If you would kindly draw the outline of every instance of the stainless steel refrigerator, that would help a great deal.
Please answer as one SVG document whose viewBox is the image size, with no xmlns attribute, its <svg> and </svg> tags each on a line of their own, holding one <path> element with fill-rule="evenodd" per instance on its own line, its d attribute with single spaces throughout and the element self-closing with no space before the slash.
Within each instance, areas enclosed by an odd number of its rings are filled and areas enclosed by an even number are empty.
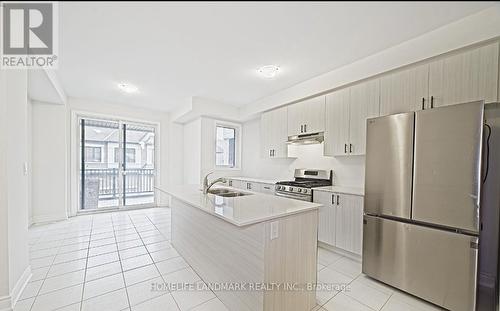
<svg viewBox="0 0 500 311">
<path fill-rule="evenodd" d="M 481 227 L 480 223 L 484 106 L 482 101 L 369 119 L 367 124 L 365 194 L 363 242 L 363 272 L 371 277 L 450 310 L 465 311 L 475 310 L 477 294 L 478 248 Z"/>
</svg>

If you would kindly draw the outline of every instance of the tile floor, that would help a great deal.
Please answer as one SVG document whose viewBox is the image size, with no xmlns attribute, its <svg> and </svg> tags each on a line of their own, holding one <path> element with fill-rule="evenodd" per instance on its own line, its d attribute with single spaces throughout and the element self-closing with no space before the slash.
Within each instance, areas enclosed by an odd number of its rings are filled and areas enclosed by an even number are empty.
<svg viewBox="0 0 500 311">
<path fill-rule="evenodd" d="M 163 310 L 223 311 L 227 310 L 221 301 L 210 290 L 200 291 L 166 290 L 160 286 L 165 283 L 198 283 L 203 282 L 170 244 L 170 208 L 158 208 L 80 216 L 59 223 L 37 226 L 30 229 L 30 258 L 33 276 L 15 307 L 15 311 L 74 310 L 82 311 L 95 310 L 117 311 L 126 310 Z M 349 311 L 365 311 L 438 310 L 437 308 L 362 275 L 360 263 L 324 249 L 319 249 L 318 266 L 318 281 L 327 284 L 346 284 L 347 287 L 317 291 L 318 305 L 314 311 L 336 310 Z M 154 290 L 152 284 L 160 284 Z"/>
</svg>

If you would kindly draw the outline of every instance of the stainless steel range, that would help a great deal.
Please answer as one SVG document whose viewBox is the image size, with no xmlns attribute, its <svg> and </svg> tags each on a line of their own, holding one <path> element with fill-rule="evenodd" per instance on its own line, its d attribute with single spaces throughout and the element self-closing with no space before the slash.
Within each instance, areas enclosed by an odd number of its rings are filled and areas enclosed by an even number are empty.
<svg viewBox="0 0 500 311">
<path fill-rule="evenodd" d="M 331 186 L 332 184 L 332 170 L 326 170 L 302 169 L 296 169 L 294 175 L 294 181 L 281 181 L 276 183 L 275 188 L 275 194 L 279 196 L 312 202 L 312 188 L 318 187 Z"/>
</svg>

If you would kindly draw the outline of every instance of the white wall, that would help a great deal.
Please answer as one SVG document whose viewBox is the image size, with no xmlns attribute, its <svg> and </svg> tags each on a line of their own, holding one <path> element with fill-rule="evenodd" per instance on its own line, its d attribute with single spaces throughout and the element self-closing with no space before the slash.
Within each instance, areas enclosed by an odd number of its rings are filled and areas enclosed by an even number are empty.
<svg viewBox="0 0 500 311">
<path fill-rule="evenodd" d="M 183 153 L 184 157 L 183 166 L 184 166 L 183 173 L 183 182 L 187 184 L 198 184 L 201 178 L 201 152 L 202 154 L 201 145 L 201 118 L 197 119 L 187 123 L 183 127 L 183 134 L 184 140 Z"/>
<path fill-rule="evenodd" d="M 340 157 L 336 158 L 323 156 L 323 144 L 296 146 L 289 146 L 289 154 L 297 158 L 291 159 L 265 159 L 260 157 L 260 119 L 254 119 L 243 124 L 242 171 L 242 176 L 268 179 L 289 180 L 293 178 L 294 169 L 299 168 L 325 169 L 334 171 L 334 183 L 337 185 L 359 187 L 364 187 L 364 156 L 346 157 Z"/>
<path fill-rule="evenodd" d="M 53 104 L 34 102 L 32 108 L 32 167 L 33 171 L 32 186 L 33 218 L 34 222 L 41 222 L 62 220 L 70 216 L 76 215 L 79 200 L 78 187 L 78 149 L 79 141 L 76 114 L 98 117 L 118 118 L 132 121 L 152 123 L 159 126 L 156 138 L 159 145 L 156 163 L 159 169 L 159 175 L 156 182 L 159 187 L 166 187 L 170 184 L 178 182 L 182 183 L 183 170 L 182 161 L 182 125 L 172 124 L 167 113 L 97 101 L 69 98 L 66 105 Z M 157 205 L 168 205 L 168 196 L 157 191 Z"/>
<path fill-rule="evenodd" d="M 0 142 L 2 151 L 0 157 L 0 189 L 0 217 L 2 230 L 0 240 L 0 309 L 9 308 L 17 300 L 21 290 L 31 275 L 29 264 L 28 247 L 28 184 L 29 176 L 24 168 L 28 161 L 28 131 L 27 72 L 23 70 L 0 71 L 1 127 Z"/>
<path fill-rule="evenodd" d="M 28 160 L 27 135 L 27 72 L 23 70 L 19 71 L 14 71 L 7 80 L 7 119 L 8 133 L 7 144 L 8 148 L 7 153 L 8 168 L 7 169 L 8 183 L 7 187 L 8 191 L 7 195 L 9 210 L 8 214 L 9 242 L 9 264 L 10 284 L 11 294 L 15 289 L 18 282 L 29 267 L 28 248 L 28 202 L 27 197 L 29 176 L 24 171 L 24 167 Z"/>
<path fill-rule="evenodd" d="M 7 73 L 10 71 L 4 70 L 0 70 L 0 311 L 10 306 L 9 269 L 8 236 L 8 211 L 7 188 L 7 147 L 7 108 L 6 87 Z"/>
<path fill-rule="evenodd" d="M 178 184 L 182 184 L 184 180 L 184 144 L 185 146 L 184 137 L 184 128 L 182 124 L 175 123 L 170 120 L 169 124 L 168 135 L 168 144 L 167 148 L 168 166 L 166 171 L 167 183 L 166 187 Z M 162 198 L 162 202 L 168 202 L 169 197 L 165 193 L 161 192 L 159 194 Z"/>
<path fill-rule="evenodd" d="M 184 135 L 184 158 L 183 162 L 184 170 L 184 184 L 201 184 L 205 175 L 211 172 L 214 172 L 210 177 L 211 180 L 224 176 L 237 176 L 241 175 L 241 168 L 227 169 L 223 169 L 215 167 L 215 149 L 216 141 L 215 132 L 216 120 L 208 117 L 201 117 L 183 125 Z M 242 147 L 240 143 L 235 143 Z M 238 158 L 238 149 L 236 157 Z"/>
<path fill-rule="evenodd" d="M 28 98 L 27 105 L 27 143 L 28 153 L 27 157 L 28 165 L 29 176 L 28 181 L 28 192 L 27 196 L 28 202 L 28 224 L 29 226 L 33 224 L 33 217 L 32 194 L 32 164 L 33 134 L 33 126 L 32 128 L 33 120 L 33 108 L 32 110 L 33 105 L 31 99 Z"/>
<path fill-rule="evenodd" d="M 68 215 L 67 211 L 68 187 L 66 182 L 68 171 L 68 166 L 67 162 L 68 154 L 68 143 L 66 133 L 66 106 L 58 104 L 51 104 L 39 102 L 33 102 L 32 111 L 32 197 L 33 221 L 36 223 L 54 221 L 66 219 Z"/>
</svg>

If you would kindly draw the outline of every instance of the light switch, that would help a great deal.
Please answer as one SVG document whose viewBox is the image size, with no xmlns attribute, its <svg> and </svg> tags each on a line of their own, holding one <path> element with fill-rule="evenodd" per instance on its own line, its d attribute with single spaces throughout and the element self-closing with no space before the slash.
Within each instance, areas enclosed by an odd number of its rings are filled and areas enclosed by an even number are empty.
<svg viewBox="0 0 500 311">
<path fill-rule="evenodd" d="M 271 234 L 270 238 L 271 240 L 275 239 L 279 237 L 279 221 L 273 221 L 275 222 L 271 222 Z"/>
</svg>

